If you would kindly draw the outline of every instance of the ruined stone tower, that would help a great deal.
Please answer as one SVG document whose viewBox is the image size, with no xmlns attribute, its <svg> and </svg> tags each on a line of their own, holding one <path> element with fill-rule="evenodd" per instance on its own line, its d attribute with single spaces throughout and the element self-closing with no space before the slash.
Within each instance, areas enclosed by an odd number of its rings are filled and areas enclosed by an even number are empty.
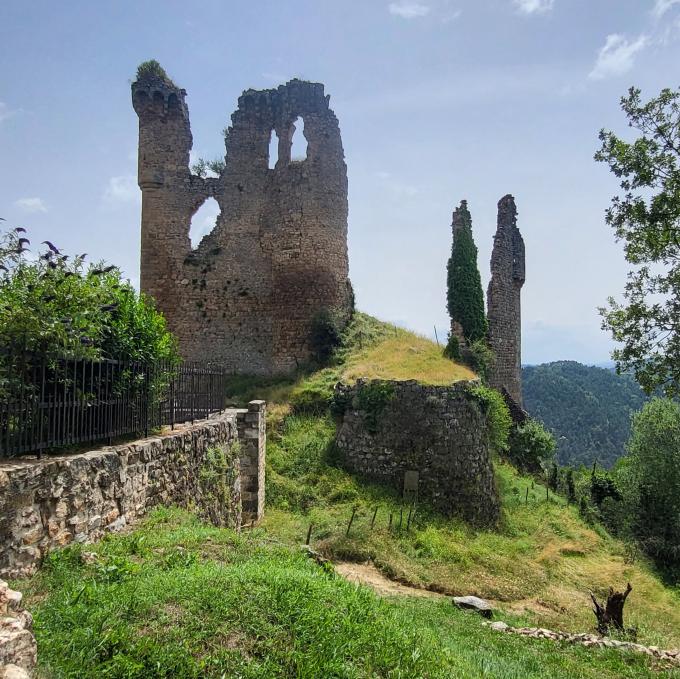
<svg viewBox="0 0 680 679">
<path fill-rule="evenodd" d="M 315 314 L 326 307 L 347 315 L 350 297 L 347 248 L 347 174 L 339 126 L 322 84 L 293 80 L 275 89 L 243 92 L 225 135 L 225 167 L 218 178 L 204 178 L 191 173 L 189 162 L 192 139 L 185 93 L 160 72 L 146 73 L 132 84 L 132 102 L 139 119 L 139 149 L 138 182 L 143 194 L 141 236 L 141 291 L 154 297 L 179 341 L 180 351 L 185 359 L 218 361 L 236 372 L 266 374 L 287 373 L 310 356 L 310 331 Z M 189 235 L 191 218 L 209 197 L 215 197 L 221 211 L 215 229 L 192 250 Z M 291 145 L 297 117 L 303 120 L 308 157 L 300 161 L 291 159 Z M 272 133 L 278 137 L 278 160 L 274 169 L 269 169 L 269 146 Z"/>
<path fill-rule="evenodd" d="M 517 404 L 522 405 L 521 374 L 521 306 L 520 301 L 521 289 L 525 281 L 525 255 L 524 242 L 517 226 L 517 212 L 514 199 L 511 195 L 506 195 L 498 203 L 497 231 L 495 235 L 491 261 L 491 277 L 487 294 L 488 337 L 490 346 L 497 357 L 489 378 L 490 386 L 500 390 L 504 387 Z"/>
</svg>

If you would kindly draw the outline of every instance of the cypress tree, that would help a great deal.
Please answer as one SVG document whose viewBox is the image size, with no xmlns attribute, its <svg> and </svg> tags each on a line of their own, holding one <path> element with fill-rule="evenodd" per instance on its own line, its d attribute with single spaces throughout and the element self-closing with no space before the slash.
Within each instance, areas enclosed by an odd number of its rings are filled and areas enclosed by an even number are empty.
<svg viewBox="0 0 680 679">
<path fill-rule="evenodd" d="M 452 252 L 447 264 L 447 306 L 451 320 L 460 323 L 465 339 L 470 343 L 485 339 L 487 331 L 487 321 L 484 308 L 484 299 L 477 261 L 477 250 L 472 233 L 471 216 L 467 208 L 467 203 L 464 199 L 454 212 L 452 224 L 453 235 Z"/>
</svg>

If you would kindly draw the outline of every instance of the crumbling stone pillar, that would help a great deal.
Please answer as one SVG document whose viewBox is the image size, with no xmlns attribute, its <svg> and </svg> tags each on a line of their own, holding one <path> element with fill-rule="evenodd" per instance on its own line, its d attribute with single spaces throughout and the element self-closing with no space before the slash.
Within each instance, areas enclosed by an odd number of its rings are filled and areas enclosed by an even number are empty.
<svg viewBox="0 0 680 679">
<path fill-rule="evenodd" d="M 266 430 L 266 402 L 261 400 L 253 400 L 248 405 L 248 409 L 239 411 L 237 420 L 240 455 L 242 518 L 244 525 L 252 521 L 257 522 L 263 517 L 265 496 Z"/>
<path fill-rule="evenodd" d="M 498 202 L 498 213 L 497 226 L 491 260 L 491 277 L 487 294 L 488 337 L 490 347 L 495 352 L 496 359 L 489 376 L 490 385 L 500 390 L 505 388 L 516 404 L 522 405 L 521 371 L 521 305 L 520 301 L 521 289 L 525 281 L 525 251 L 523 239 L 517 226 L 517 212 L 514 199 L 511 195 L 506 195 Z"/>
</svg>

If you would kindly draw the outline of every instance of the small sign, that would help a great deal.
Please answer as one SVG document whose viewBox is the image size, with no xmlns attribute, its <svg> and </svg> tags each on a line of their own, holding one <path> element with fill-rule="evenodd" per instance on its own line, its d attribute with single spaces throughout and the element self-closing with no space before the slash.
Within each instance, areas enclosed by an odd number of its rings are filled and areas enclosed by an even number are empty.
<svg viewBox="0 0 680 679">
<path fill-rule="evenodd" d="M 419 471 L 406 471 L 404 477 L 404 481 L 403 494 L 404 498 L 414 503 L 417 499 L 418 491 L 419 475 Z"/>
</svg>

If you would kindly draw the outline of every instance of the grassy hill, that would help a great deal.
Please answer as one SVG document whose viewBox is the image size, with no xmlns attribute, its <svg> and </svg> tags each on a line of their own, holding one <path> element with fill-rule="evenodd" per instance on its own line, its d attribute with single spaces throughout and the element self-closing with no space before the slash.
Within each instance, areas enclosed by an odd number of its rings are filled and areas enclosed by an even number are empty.
<svg viewBox="0 0 680 679">
<path fill-rule="evenodd" d="M 558 442 L 557 456 L 560 464 L 577 466 L 581 464 L 590 465 L 596 460 L 608 468 L 625 452 L 624 447 L 630 432 L 630 414 L 641 408 L 647 399 L 632 375 L 618 375 L 612 370 L 591 366 L 586 366 L 573 361 L 561 361 L 541 365 L 524 367 L 523 372 L 523 392 L 525 408 L 554 432 Z"/>
<path fill-rule="evenodd" d="M 38 576 L 17 586 L 28 592 L 28 605 L 35 615 L 42 667 L 47 677 L 480 677 L 515 678 L 659 676 L 651 661 L 643 657 L 503 635 L 482 626 L 478 617 L 456 611 L 447 598 L 379 597 L 364 587 L 357 587 L 299 553 L 311 524 L 312 546 L 335 561 L 370 561 L 390 578 L 438 592 L 479 595 L 495 601 L 499 617 L 512 624 L 536 625 L 581 632 L 594 627 L 587 590 L 601 594 L 610 586 L 634 585 L 626 609 L 628 625 L 638 626 L 639 642 L 669 648 L 680 646 L 680 596 L 663 585 L 645 561 L 633 561 L 628 550 L 598 527 L 585 525 L 576 510 L 538 484 L 497 459 L 495 465 L 503 509 L 498 530 L 475 530 L 456 519 L 445 519 L 420 504 L 407 531 L 408 510 L 394 491 L 352 476 L 335 465 L 332 446 L 336 425 L 327 408 L 335 381 L 368 375 L 442 383 L 473 377 L 468 370 L 441 357 L 441 348 L 422 338 L 358 313 L 333 366 L 287 379 L 240 378 L 232 383 L 234 403 L 259 396 L 268 399 L 267 508 L 262 526 L 240 533 L 201 525 L 190 513 L 160 509 L 130 535 L 112 536 L 92 548 L 99 556 L 82 561 L 78 545 L 53 555 Z"/>
</svg>

